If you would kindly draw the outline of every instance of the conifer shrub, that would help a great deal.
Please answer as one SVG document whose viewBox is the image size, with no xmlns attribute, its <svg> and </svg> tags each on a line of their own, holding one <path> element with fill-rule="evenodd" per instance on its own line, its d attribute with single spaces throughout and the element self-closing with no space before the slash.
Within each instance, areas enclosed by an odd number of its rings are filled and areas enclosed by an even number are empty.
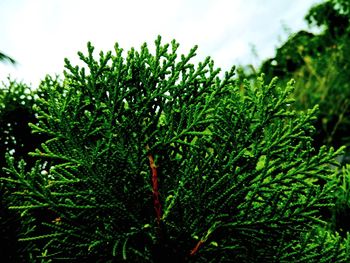
<svg viewBox="0 0 350 263">
<path fill-rule="evenodd" d="M 35 114 L 32 108 L 36 101 L 36 97 L 45 95 L 39 90 L 33 91 L 30 87 L 23 83 L 9 79 L 1 84 L 0 93 L 0 168 L 6 165 L 5 153 L 7 152 L 17 159 L 24 158 L 29 165 L 34 165 L 35 160 L 28 156 L 28 152 L 32 151 L 44 141 L 44 135 L 37 134 L 33 135 L 28 125 L 29 122 L 36 122 Z M 8 209 L 10 194 L 7 188 L 1 182 L 0 189 L 0 241 L 2 245 L 0 249 L 1 261 L 6 262 L 19 262 L 21 253 L 24 249 L 17 241 L 17 236 L 19 232 L 20 225 L 20 221 L 15 211 Z M 1 168 L 0 177 L 6 176 Z"/>
<path fill-rule="evenodd" d="M 37 97 L 45 95 L 40 90 L 34 91 L 27 85 L 23 83 L 9 79 L 7 82 L 3 82 L 0 88 L 0 125 L 1 129 L 0 144 L 0 164 L 2 168 L 6 165 L 5 154 L 7 151 L 17 159 L 24 158 L 28 163 L 32 164 L 27 155 L 29 151 L 33 151 L 44 139 L 37 134 L 33 135 L 29 126 L 28 123 L 32 122 L 32 123 L 36 122 L 35 113 L 32 108 L 35 103 Z"/>
<path fill-rule="evenodd" d="M 336 179 L 329 182 L 335 185 L 335 192 L 334 194 L 336 199 L 334 207 L 332 209 L 333 213 L 332 214 L 332 228 L 339 232 L 343 236 L 349 235 L 350 227 L 350 223 L 349 225 L 350 219 L 350 165 L 348 164 L 344 166 L 339 169 L 339 175 Z"/>
<path fill-rule="evenodd" d="M 316 262 L 346 262 L 349 258 L 349 241 L 327 230 L 320 210 L 334 205 L 334 184 L 328 183 L 335 175 L 330 164 L 337 165 L 334 159 L 343 149 L 335 151 L 322 146 L 318 151 L 311 147 L 316 107 L 306 112 L 291 111 L 293 82 L 282 88 L 276 85 L 276 78 L 270 83 L 264 83 L 263 76 L 258 78 L 258 85 L 240 84 L 234 77 L 234 67 L 221 78 L 210 57 L 195 65 L 190 62 L 196 53 L 196 46 L 186 55 L 177 56 L 178 43 L 162 44 L 160 37 L 155 41 L 155 52 L 151 52 L 145 43 L 138 52 L 132 48 L 125 57 L 121 48 L 116 44 L 113 52 L 101 53 L 97 59 L 89 42 L 87 54 L 78 53 L 85 66 L 74 66 L 66 59 L 65 79 L 60 86 L 45 81 L 42 85 L 48 97 L 39 99 L 35 110 L 40 122 L 30 125 L 34 133 L 44 134 L 49 138 L 30 154 L 38 161 L 33 166 L 7 155 L 6 177 L 1 180 L 12 192 L 11 209 L 20 213 L 23 225 L 20 241 L 28 244 L 28 253 L 38 262 Z"/>
</svg>

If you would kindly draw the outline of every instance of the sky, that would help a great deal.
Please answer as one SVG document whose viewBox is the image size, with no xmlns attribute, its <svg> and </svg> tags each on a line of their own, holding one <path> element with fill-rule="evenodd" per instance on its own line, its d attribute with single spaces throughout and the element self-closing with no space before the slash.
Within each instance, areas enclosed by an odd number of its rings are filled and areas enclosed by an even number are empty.
<svg viewBox="0 0 350 263">
<path fill-rule="evenodd" d="M 252 64 L 257 66 L 259 62 L 274 55 L 276 47 L 286 40 L 289 32 L 296 32 L 302 29 L 309 29 L 303 18 L 312 5 L 321 0 L 169 0 L 64 0 L 0 0 L 0 51 L 10 56 L 18 62 L 16 66 L 5 63 L 0 63 L 0 81 L 4 81 L 9 76 L 13 79 L 24 82 L 29 85 L 36 87 L 46 74 L 55 75 L 62 75 L 64 68 L 64 58 L 68 58 L 73 64 L 80 64 L 77 54 L 78 51 L 86 52 L 86 44 L 90 40 L 97 50 L 112 51 L 116 41 L 126 51 L 133 47 L 137 49 L 146 41 L 151 48 L 158 34 L 162 36 L 163 44 L 175 38 L 180 45 L 179 53 L 186 53 L 195 45 L 199 46 L 196 59 L 200 61 L 209 55 L 213 58 L 217 67 L 228 70 L 234 65 L 243 65 Z M 252 50 L 252 46 L 256 51 L 256 55 Z"/>
</svg>

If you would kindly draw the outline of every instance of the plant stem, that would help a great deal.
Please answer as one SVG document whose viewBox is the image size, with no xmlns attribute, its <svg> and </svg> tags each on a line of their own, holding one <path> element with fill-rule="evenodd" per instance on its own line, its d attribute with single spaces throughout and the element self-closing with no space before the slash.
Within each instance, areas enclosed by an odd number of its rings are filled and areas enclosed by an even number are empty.
<svg viewBox="0 0 350 263">
<path fill-rule="evenodd" d="M 152 173 L 152 184 L 153 200 L 154 208 L 156 213 L 156 217 L 158 226 L 160 226 L 161 214 L 161 206 L 159 198 L 158 183 L 158 176 L 157 167 L 154 161 L 154 158 L 152 154 L 150 153 L 147 154 L 149 160 L 150 166 Z M 147 150 L 149 150 L 149 148 L 147 145 Z"/>
</svg>

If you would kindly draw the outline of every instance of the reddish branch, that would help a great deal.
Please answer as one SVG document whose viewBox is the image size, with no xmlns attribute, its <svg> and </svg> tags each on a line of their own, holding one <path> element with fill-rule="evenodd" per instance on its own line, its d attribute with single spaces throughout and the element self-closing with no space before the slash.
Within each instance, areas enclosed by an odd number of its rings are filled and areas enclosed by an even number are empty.
<svg viewBox="0 0 350 263">
<path fill-rule="evenodd" d="M 152 181 L 153 201 L 154 207 L 156 214 L 157 222 L 158 226 L 160 225 L 161 215 L 161 205 L 159 199 L 158 182 L 158 178 L 157 167 L 154 161 L 153 155 L 150 153 L 147 154 L 149 160 L 150 166 L 152 173 Z M 147 145 L 147 150 L 149 150 L 149 148 Z"/>
<path fill-rule="evenodd" d="M 154 156 L 150 153 L 147 154 L 149 161 L 150 166 L 152 173 L 152 184 L 153 200 L 154 208 L 156 213 L 156 217 L 158 226 L 160 226 L 161 216 L 161 206 L 159 198 L 158 183 L 158 176 L 157 167 L 154 161 Z M 204 240 L 200 240 L 196 245 L 190 252 L 190 256 L 194 256 L 197 252 L 199 249 L 205 242 Z M 146 149 L 149 150 L 149 146 L 147 144 Z"/>
<path fill-rule="evenodd" d="M 205 241 L 204 240 L 200 240 L 200 242 L 199 240 L 195 247 L 191 250 L 190 255 L 190 256 L 194 256 L 202 245 L 203 245 Z"/>
</svg>

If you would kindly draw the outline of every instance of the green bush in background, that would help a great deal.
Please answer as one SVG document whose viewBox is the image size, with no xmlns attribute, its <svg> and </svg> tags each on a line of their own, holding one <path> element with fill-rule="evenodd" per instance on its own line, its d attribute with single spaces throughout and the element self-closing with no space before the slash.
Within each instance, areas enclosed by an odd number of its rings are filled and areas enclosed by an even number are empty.
<svg viewBox="0 0 350 263">
<path fill-rule="evenodd" d="M 314 33 L 303 31 L 298 32 L 292 35 L 284 44 L 277 48 L 275 57 L 264 61 L 257 73 L 253 73 L 242 72 L 243 75 L 247 74 L 254 78 L 254 75 L 265 73 L 268 80 L 278 75 L 281 86 L 285 84 L 292 78 L 296 80 L 295 92 L 293 96 L 296 100 L 294 108 L 300 110 L 305 110 L 311 108 L 316 105 L 319 105 L 319 112 L 316 124 L 315 146 L 319 147 L 325 144 L 331 146 L 338 147 L 341 145 L 350 145 L 350 136 L 348 131 L 350 130 L 350 60 L 349 56 L 350 48 L 350 16 L 349 1 L 345 0 L 327 0 L 311 8 L 305 18 L 311 27 L 318 28 L 319 33 Z"/>
<path fill-rule="evenodd" d="M 27 155 L 29 151 L 32 151 L 40 145 L 44 140 L 44 135 L 32 134 L 31 130 L 28 125 L 29 122 L 36 122 L 35 114 L 32 108 L 37 98 L 44 95 L 40 90 L 34 92 L 27 85 L 9 79 L 6 83 L 2 83 L 0 90 L 0 167 L 2 168 L 6 166 L 5 154 L 8 153 L 17 159 L 25 159 L 29 165 L 33 165 L 35 160 Z M 2 182 L 0 188 L 0 196 L 1 200 L 0 213 L 0 237 L 2 245 L 0 249 L 1 260 L 5 262 L 22 262 L 25 260 L 22 258 L 25 248 L 17 240 L 21 225 L 19 216 L 15 212 L 8 209 L 9 201 L 11 194 Z M 0 177 L 6 176 L 1 168 Z"/>
</svg>

